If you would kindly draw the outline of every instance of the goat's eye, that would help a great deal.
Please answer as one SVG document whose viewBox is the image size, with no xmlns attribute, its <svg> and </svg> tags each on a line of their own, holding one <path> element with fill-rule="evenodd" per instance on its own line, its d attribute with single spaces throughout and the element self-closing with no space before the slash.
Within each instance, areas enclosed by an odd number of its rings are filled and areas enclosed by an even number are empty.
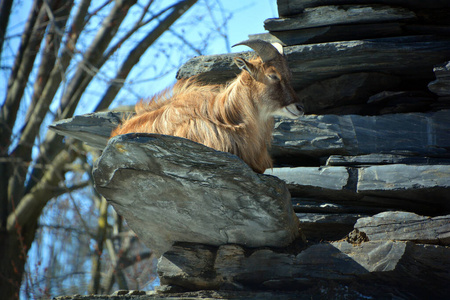
<svg viewBox="0 0 450 300">
<path fill-rule="evenodd" d="M 272 80 L 279 81 L 280 81 L 280 79 L 278 75 L 273 73 L 271 74 L 266 75 Z"/>
</svg>

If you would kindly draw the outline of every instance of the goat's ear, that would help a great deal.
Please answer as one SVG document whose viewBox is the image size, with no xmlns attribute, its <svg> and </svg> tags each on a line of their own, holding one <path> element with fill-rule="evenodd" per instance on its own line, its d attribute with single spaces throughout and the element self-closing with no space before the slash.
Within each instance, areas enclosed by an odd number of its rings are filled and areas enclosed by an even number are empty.
<svg viewBox="0 0 450 300">
<path fill-rule="evenodd" d="M 244 59 L 240 57 L 233 58 L 235 63 L 239 68 L 239 69 L 247 71 L 250 75 L 254 76 L 254 66 L 250 63 L 248 62 Z"/>
</svg>

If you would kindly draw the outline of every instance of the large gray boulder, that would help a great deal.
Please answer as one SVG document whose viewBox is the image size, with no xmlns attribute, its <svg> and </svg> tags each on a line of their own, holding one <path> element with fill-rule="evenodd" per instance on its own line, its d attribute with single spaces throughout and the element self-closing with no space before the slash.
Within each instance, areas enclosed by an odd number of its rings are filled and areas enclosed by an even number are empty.
<svg viewBox="0 0 450 300">
<path fill-rule="evenodd" d="M 293 211 L 290 196 L 284 182 L 273 176 L 256 174 L 238 157 L 228 153 L 220 152 L 200 144 L 181 138 L 151 134 L 129 134 L 116 137 L 110 140 L 94 169 L 94 180 L 97 191 L 102 194 L 148 247 L 159 254 L 165 253 L 175 242 L 189 242 L 216 246 L 230 243 L 243 245 L 247 247 L 260 247 L 264 246 L 285 247 L 298 237 L 298 219 Z"/>
</svg>

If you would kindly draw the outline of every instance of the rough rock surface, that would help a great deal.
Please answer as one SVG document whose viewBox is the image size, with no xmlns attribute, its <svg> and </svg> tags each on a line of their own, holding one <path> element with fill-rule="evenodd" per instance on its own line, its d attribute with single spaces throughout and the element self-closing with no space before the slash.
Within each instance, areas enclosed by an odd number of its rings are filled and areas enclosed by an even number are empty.
<svg viewBox="0 0 450 300">
<path fill-rule="evenodd" d="M 276 176 L 285 181 L 292 195 L 296 197 L 307 197 L 332 201 L 357 206 L 371 206 L 375 204 L 393 209 L 401 209 L 425 214 L 438 215 L 450 211 L 450 165 L 414 165 L 392 164 L 390 165 L 363 167 L 319 167 L 276 168 L 265 173 Z"/>
<path fill-rule="evenodd" d="M 372 154 L 360 155 L 354 156 L 332 155 L 327 158 L 325 165 L 328 166 L 343 166 L 376 165 L 402 164 L 421 165 L 446 165 L 450 164 L 450 159 L 442 158 L 422 157 L 412 156 L 398 155 L 388 154 L 374 153 Z"/>
<path fill-rule="evenodd" d="M 348 115 L 342 116 L 333 115 L 305 116 L 296 120 L 280 120 L 275 123 L 274 139 L 272 152 L 275 157 L 297 156 L 320 157 L 338 154 L 345 155 L 360 155 L 378 153 L 417 156 L 449 157 L 450 141 L 450 109 L 436 112 L 424 113 L 394 114 L 375 116 Z"/>
<path fill-rule="evenodd" d="M 438 40 L 425 36 L 409 36 L 407 37 L 400 37 L 360 40 L 332 42 L 284 47 L 284 51 L 293 74 L 293 84 L 295 89 L 300 90 L 315 82 L 355 72 L 384 72 L 392 75 L 401 76 L 410 81 L 427 79 L 429 83 L 433 79 L 432 66 L 450 58 L 450 40 Z M 247 52 L 240 54 L 230 54 L 211 56 L 202 56 L 193 58 L 180 68 L 177 75 L 178 79 L 185 78 L 195 75 L 199 75 L 201 80 L 214 83 L 218 83 L 233 78 L 238 71 L 237 67 L 231 66 L 233 57 L 240 55 L 249 56 L 253 54 Z M 366 53 L 370 53 L 369 58 Z"/>
<path fill-rule="evenodd" d="M 305 9 L 309 8 L 322 6 L 329 5 L 339 5 L 352 4 L 356 1 L 344 0 L 277 0 L 279 15 L 285 17 L 295 15 L 302 13 Z M 450 7 L 450 3 L 445 0 L 429 0 L 425 1 L 421 0 L 358 0 L 357 3 L 360 4 L 385 4 L 398 6 L 410 8 L 414 9 L 421 8 L 425 8 L 429 9 L 435 8 Z"/>
<path fill-rule="evenodd" d="M 181 138 L 150 134 L 128 134 L 111 139 L 98 161 L 94 170 L 94 180 L 97 191 L 103 195 L 149 248 L 162 255 L 175 242 L 187 242 L 214 245 L 233 243 L 253 247 L 267 246 L 280 247 L 289 245 L 298 235 L 298 220 L 293 211 L 289 192 L 282 181 L 272 176 L 255 174 L 239 157 L 227 153 L 216 151 L 200 144 Z"/>
<path fill-rule="evenodd" d="M 303 89 L 298 93 L 300 100 L 304 105 L 306 111 L 319 111 L 331 107 L 356 104 L 365 104 L 370 96 L 382 91 L 389 90 L 396 87 L 399 83 L 400 79 L 395 76 L 379 73 L 354 73 L 347 74 L 317 82 Z M 343 90 L 342 86 L 347 86 Z M 320 97 L 316 96 L 320 94 Z"/>
<path fill-rule="evenodd" d="M 413 241 L 417 243 L 430 244 L 450 245 L 450 215 L 436 217 L 432 218 L 420 216 L 412 213 L 404 212 L 384 212 L 370 217 L 362 218 L 357 221 L 354 227 L 361 232 L 364 232 L 371 241 L 392 240 Z"/>
<path fill-rule="evenodd" d="M 275 124 L 272 154 L 275 158 L 306 156 L 318 158 L 333 155 L 348 155 L 355 156 L 382 153 L 396 155 L 414 155 L 444 157 L 450 157 L 448 150 L 450 146 L 450 109 L 436 112 L 424 113 L 396 114 L 373 116 L 347 115 L 343 116 L 331 115 L 308 115 L 296 120 L 278 119 Z M 77 138 L 99 149 L 103 149 L 106 145 L 112 130 L 118 125 L 123 115 L 121 112 L 102 112 L 77 116 L 73 118 L 59 121 L 52 124 L 50 128 L 64 135 Z"/>
<path fill-rule="evenodd" d="M 440 297 L 446 294 L 448 281 L 450 277 L 448 270 L 450 266 L 450 248 L 433 245 L 421 245 L 403 241 L 377 241 L 354 244 L 344 241 L 328 243 L 319 243 L 297 252 L 281 252 L 266 248 L 265 249 L 247 250 L 238 245 L 225 245 L 218 247 L 208 247 L 199 245 L 179 244 L 163 255 L 158 264 L 159 275 L 163 285 L 177 285 L 183 287 L 204 289 L 208 287 L 215 289 L 223 288 L 240 290 L 243 286 L 264 287 L 274 289 L 292 289 L 305 290 L 321 281 L 334 282 L 359 282 L 352 289 L 376 297 L 411 294 L 419 298 L 424 295 Z M 431 278 L 435 281 L 432 286 L 427 284 Z"/>
<path fill-rule="evenodd" d="M 336 296 L 340 296 L 352 299 L 357 299 L 365 296 L 365 294 L 349 290 L 348 285 L 338 284 L 329 285 L 324 283 L 320 287 L 307 290 L 297 291 L 243 291 L 221 290 L 209 290 L 182 292 L 175 292 L 170 286 L 166 290 L 164 286 L 155 291 L 148 292 L 142 291 L 136 291 L 120 290 L 111 295 L 80 296 L 82 295 L 54 297 L 55 300 L 109 300 L 128 299 L 151 300 L 188 300 L 201 299 L 210 300 L 215 299 L 244 300 L 284 300 L 288 299 L 303 300 L 310 300 L 320 296 L 325 299 L 336 298 Z M 171 290 L 170 294 L 167 290 Z"/>
<path fill-rule="evenodd" d="M 102 150 L 104 149 L 110 137 L 112 130 L 118 126 L 125 114 L 121 112 L 99 112 L 97 113 L 92 113 L 83 115 L 75 116 L 72 118 L 60 120 L 50 125 L 49 128 L 63 135 L 81 140 L 92 147 Z"/>
<path fill-rule="evenodd" d="M 436 80 L 431 82 L 428 86 L 429 89 L 433 92 L 440 96 L 450 96 L 450 61 L 442 65 L 436 67 L 432 70 L 434 71 L 436 76 Z"/>
<path fill-rule="evenodd" d="M 305 9 L 300 16 L 295 18 L 267 19 L 264 23 L 265 29 L 269 31 L 276 31 L 291 30 L 332 25 L 358 23 L 387 22 L 393 22 L 417 18 L 414 13 L 405 8 L 399 7 L 393 7 L 382 5 L 341 5 L 339 6 L 331 5 L 329 6 L 322 6 Z"/>
</svg>

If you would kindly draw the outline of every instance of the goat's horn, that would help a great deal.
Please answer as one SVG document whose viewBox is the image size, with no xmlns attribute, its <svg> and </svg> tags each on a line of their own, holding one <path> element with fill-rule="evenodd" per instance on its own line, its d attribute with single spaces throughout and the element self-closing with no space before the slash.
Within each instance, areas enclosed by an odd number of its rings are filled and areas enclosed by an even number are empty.
<svg viewBox="0 0 450 300">
<path fill-rule="evenodd" d="M 247 46 L 251 48 L 260 56 L 264 63 L 274 59 L 280 55 L 280 53 L 271 43 L 258 39 L 250 39 L 252 40 L 247 40 L 236 44 L 231 47 L 233 47 L 241 45 L 243 45 Z"/>
</svg>

